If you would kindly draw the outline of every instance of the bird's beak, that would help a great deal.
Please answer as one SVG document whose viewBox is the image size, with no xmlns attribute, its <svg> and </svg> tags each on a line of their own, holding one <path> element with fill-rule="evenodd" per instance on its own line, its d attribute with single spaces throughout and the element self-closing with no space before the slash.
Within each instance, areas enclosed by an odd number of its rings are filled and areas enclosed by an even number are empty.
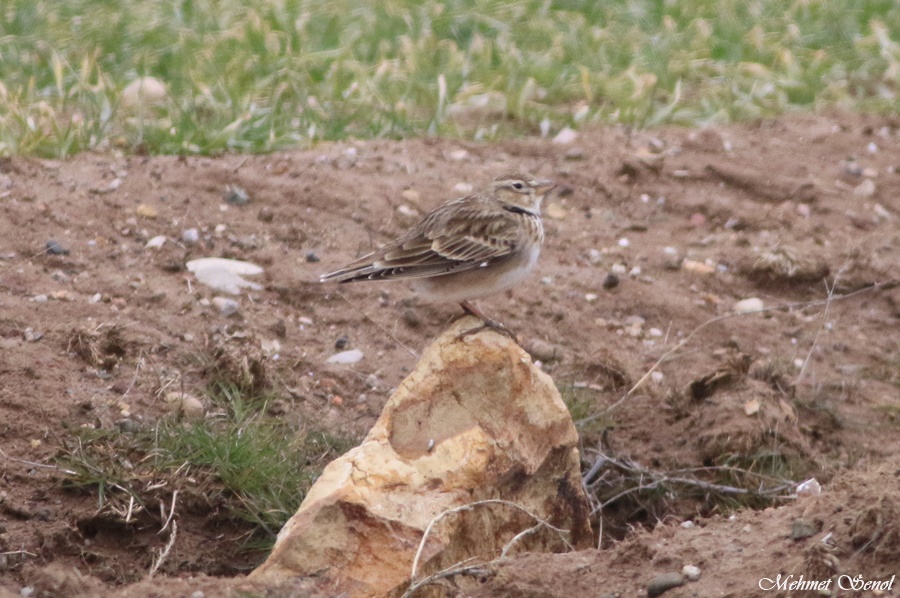
<svg viewBox="0 0 900 598">
<path fill-rule="evenodd" d="M 544 195 L 548 193 L 558 186 L 555 182 L 548 180 L 537 181 L 536 194 L 539 195 Z"/>
</svg>

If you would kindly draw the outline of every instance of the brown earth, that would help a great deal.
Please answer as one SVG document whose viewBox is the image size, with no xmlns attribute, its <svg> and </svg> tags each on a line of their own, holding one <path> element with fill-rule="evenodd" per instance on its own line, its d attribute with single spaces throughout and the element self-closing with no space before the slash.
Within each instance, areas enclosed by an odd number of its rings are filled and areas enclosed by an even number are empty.
<svg viewBox="0 0 900 598">
<path fill-rule="evenodd" d="M 576 419 L 581 421 L 586 469 L 602 454 L 611 460 L 591 479 L 602 508 L 602 549 L 571 554 L 519 556 L 480 571 L 481 596 L 644 596 L 650 579 L 690 564 L 701 568 L 701 578 L 665 596 L 758 596 L 760 579 L 792 574 L 818 580 L 841 574 L 879 580 L 900 572 L 900 252 L 900 124 L 897 120 L 843 114 L 793 117 L 704 130 L 664 129 L 632 134 L 622 129 L 585 130 L 571 146 L 536 139 L 479 144 L 435 139 L 344 143 L 270 155 L 178 158 L 84 154 L 64 162 L 16 159 L 0 163 L 0 597 L 30 586 L 37 595 L 216 596 L 263 558 L 240 548 L 249 528 L 201 504 L 179 504 L 177 541 L 154 580 L 144 580 L 163 543 L 159 520 L 133 525 L 98 505 L 97 489 L 67 490 L 57 459 L 76 429 L 151 425 L 170 410 L 161 396 L 173 383 L 202 397 L 208 374 L 195 357 L 236 350 L 236 362 L 263 369 L 267 382 L 283 393 L 282 415 L 360 438 L 423 348 L 460 312 L 458 306 L 417 304 L 403 284 L 319 285 L 317 276 L 394 237 L 428 208 L 507 171 L 531 170 L 562 184 L 545 208 L 546 246 L 535 275 L 512 294 L 485 299 L 479 306 L 514 330 L 564 392 Z M 208 300 L 216 296 L 184 270 L 186 260 L 208 256 L 239 258 L 263 265 L 262 290 L 242 293 L 239 313 L 226 319 Z M 720 496 L 724 466 L 734 467 L 731 485 L 817 478 L 824 490 L 818 497 Z M 735 302 L 752 297 L 778 309 L 703 323 L 732 313 Z M 324 364 L 339 344 L 364 352 L 363 360 L 348 367 Z M 225 203 L 226 185 L 241 186 L 252 199 L 246 206 Z M 618 401 L 662 356 L 686 339 L 632 395 Z M 199 228 L 199 244 L 181 242 L 186 228 Z M 157 234 L 169 238 L 160 249 L 144 247 Z M 264 349 L 279 341 L 278 359 Z M 47 251 L 50 239 L 68 254 Z"/>
</svg>

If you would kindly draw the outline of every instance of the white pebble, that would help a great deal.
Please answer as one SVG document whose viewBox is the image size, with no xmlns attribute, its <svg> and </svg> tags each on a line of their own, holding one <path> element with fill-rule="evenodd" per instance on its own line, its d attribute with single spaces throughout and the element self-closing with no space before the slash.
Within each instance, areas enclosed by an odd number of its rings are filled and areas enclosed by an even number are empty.
<svg viewBox="0 0 900 598">
<path fill-rule="evenodd" d="M 640 201 L 643 203 L 649 203 L 650 199 L 650 196 L 647 194 L 641 194 L 640 197 Z"/>
<path fill-rule="evenodd" d="M 49 299 L 47 295 L 45 294 L 40 294 L 32 297 L 32 301 L 36 303 L 46 303 Z"/>
<path fill-rule="evenodd" d="M 685 565 L 682 570 L 682 575 L 690 581 L 696 581 L 700 578 L 701 570 L 697 567 L 693 565 Z"/>
<path fill-rule="evenodd" d="M 637 277 L 641 275 L 641 268 L 638 266 L 634 266 L 629 272 L 629 276 L 633 277 Z"/>
<path fill-rule="evenodd" d="M 627 238 L 623 237 L 618 240 L 618 245 L 621 247 L 629 247 L 630 245 L 630 240 Z"/>
<path fill-rule="evenodd" d="M 185 229 L 182 233 L 182 240 L 185 244 L 190 245 L 196 244 L 199 240 L 199 231 L 195 228 Z"/>
<path fill-rule="evenodd" d="M 621 263 L 616 263 L 611 268 L 611 273 L 618 275 L 624 275 L 627 271 L 627 267 Z"/>
<path fill-rule="evenodd" d="M 685 529 L 689 529 L 695 527 L 695 524 L 690 520 L 686 520 L 681 523 L 680 526 Z"/>
<path fill-rule="evenodd" d="M 597 294 L 593 293 L 586 293 L 584 297 L 587 302 L 593 302 L 597 300 L 598 296 Z"/>
<path fill-rule="evenodd" d="M 91 304 L 95 304 L 102 300 L 102 294 L 100 293 L 95 293 L 95 294 L 91 296 L 87 301 Z"/>
<path fill-rule="evenodd" d="M 876 143 L 874 142 L 870 142 L 867 146 L 867 150 L 870 154 L 874 154 L 878 153 L 878 147 Z"/>
<path fill-rule="evenodd" d="M 200 258 L 186 263 L 187 270 L 193 273 L 199 282 L 220 292 L 231 294 L 239 294 L 242 288 L 249 288 L 255 290 L 260 290 L 262 286 L 244 279 L 243 276 L 259 275 L 264 270 L 259 266 L 249 262 L 219 258 Z"/>
<path fill-rule="evenodd" d="M 472 192 L 473 186 L 469 183 L 459 182 L 454 187 L 454 192 L 464 194 L 468 194 Z"/>
<path fill-rule="evenodd" d="M 356 363 L 363 359 L 364 353 L 358 349 L 353 349 L 334 354 L 326 360 L 326 363 L 331 364 L 351 364 Z"/>
<path fill-rule="evenodd" d="M 657 370 L 651 373 L 651 379 L 655 382 L 659 384 L 663 381 L 664 377 L 663 373 Z"/>
<path fill-rule="evenodd" d="M 657 328 L 651 328 L 648 330 L 648 334 L 653 337 L 662 337 L 664 333 L 661 329 Z"/>
<path fill-rule="evenodd" d="M 667 246 L 663 248 L 663 252 L 664 254 L 674 256 L 679 254 L 678 249 L 674 247 L 670 246 Z"/>
<path fill-rule="evenodd" d="M 578 136 L 577 132 L 572 129 L 568 127 L 565 127 L 553 138 L 552 142 L 556 144 L 568 144 L 574 142 Z"/>
<path fill-rule="evenodd" d="M 805 362 L 806 361 L 802 358 L 797 358 L 793 360 L 793 365 L 798 369 L 802 369 Z"/>
<path fill-rule="evenodd" d="M 764 309 L 764 304 L 762 300 L 756 297 L 752 297 L 736 302 L 733 308 L 736 313 L 745 313 L 756 312 Z"/>
<path fill-rule="evenodd" d="M 219 311 L 222 316 L 229 317 L 238 311 L 239 307 L 238 302 L 232 299 L 221 297 L 216 297 L 212 299 L 212 303 Z"/>
<path fill-rule="evenodd" d="M 146 244 L 144 248 L 151 249 L 158 249 L 162 247 L 165 243 L 168 238 L 164 235 L 158 235 L 149 240 Z"/>
<path fill-rule="evenodd" d="M 820 483 L 815 478 L 811 478 L 797 485 L 796 490 L 796 494 L 799 496 L 813 496 L 820 495 L 822 490 Z"/>
</svg>

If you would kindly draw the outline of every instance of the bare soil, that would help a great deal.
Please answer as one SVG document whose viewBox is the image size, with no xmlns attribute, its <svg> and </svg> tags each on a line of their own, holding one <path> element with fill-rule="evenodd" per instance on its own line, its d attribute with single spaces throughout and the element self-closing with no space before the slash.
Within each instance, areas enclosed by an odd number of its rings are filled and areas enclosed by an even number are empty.
<svg viewBox="0 0 900 598">
<path fill-rule="evenodd" d="M 700 130 L 670 128 L 636 133 L 617 128 L 585 131 L 570 146 L 535 140 L 475 143 L 435 139 L 343 143 L 264 156 L 154 157 L 85 154 L 63 162 L 22 159 L 0 161 L 0 554 L 0 597 L 33 587 L 36 596 L 160 596 L 221 595 L 265 556 L 243 549 L 249 526 L 199 503 L 181 506 L 177 541 L 153 581 L 145 578 L 164 541 L 158 521 L 131 523 L 98 506 L 98 489 L 71 490 L 56 465 L 75 429 L 147 426 L 172 411 L 162 396 L 176 386 L 202 397 L 209 373 L 200 357 L 235 350 L 235 369 L 251 366 L 282 395 L 282 415 L 360 439 L 425 345 L 459 314 L 459 306 L 419 304 L 402 282 L 325 286 L 317 278 L 394 237 L 428 209 L 500 174 L 525 170 L 556 179 L 562 185 L 545 207 L 546 243 L 536 274 L 513 293 L 484 300 L 479 307 L 510 327 L 560 385 L 577 421 L 614 405 L 662 356 L 693 333 L 634 393 L 600 418 L 582 424 L 586 468 L 597 452 L 658 472 L 726 465 L 795 481 L 814 477 L 824 486 L 820 496 L 778 500 L 718 500 L 671 485 L 663 492 L 636 491 L 608 504 L 595 522 L 601 549 L 561 555 L 524 555 L 491 566 L 478 580 L 481 596 L 645 596 L 648 581 L 689 564 L 700 568 L 701 576 L 665 596 L 745 596 L 762 594 L 758 581 L 783 573 L 816 580 L 844 574 L 880 580 L 900 572 L 900 174 L 900 121 L 880 117 L 836 114 L 792 117 Z M 217 295 L 185 272 L 185 261 L 208 256 L 243 259 L 264 266 L 260 289 L 238 295 L 239 312 L 226 318 L 210 300 Z M 732 313 L 736 302 L 752 297 L 778 309 L 709 321 Z M 348 367 L 324 363 L 338 348 L 362 350 L 364 359 Z M 248 192 L 249 204 L 227 203 L 231 184 Z M 199 243 L 183 243 L 182 230 L 198 228 Z M 145 247 L 158 234 L 168 238 L 161 248 Z"/>
</svg>

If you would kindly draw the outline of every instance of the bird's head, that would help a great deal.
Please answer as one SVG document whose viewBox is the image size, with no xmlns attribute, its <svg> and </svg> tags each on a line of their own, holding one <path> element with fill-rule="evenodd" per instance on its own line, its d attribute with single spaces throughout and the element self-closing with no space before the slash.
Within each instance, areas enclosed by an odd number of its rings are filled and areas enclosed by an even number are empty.
<svg viewBox="0 0 900 598">
<path fill-rule="evenodd" d="M 547 180 L 541 180 L 529 174 L 507 174 L 496 178 L 491 184 L 491 188 L 496 197 L 501 201 L 526 210 L 534 214 L 540 214 L 541 203 L 545 195 L 557 186 L 554 182 Z"/>
</svg>

